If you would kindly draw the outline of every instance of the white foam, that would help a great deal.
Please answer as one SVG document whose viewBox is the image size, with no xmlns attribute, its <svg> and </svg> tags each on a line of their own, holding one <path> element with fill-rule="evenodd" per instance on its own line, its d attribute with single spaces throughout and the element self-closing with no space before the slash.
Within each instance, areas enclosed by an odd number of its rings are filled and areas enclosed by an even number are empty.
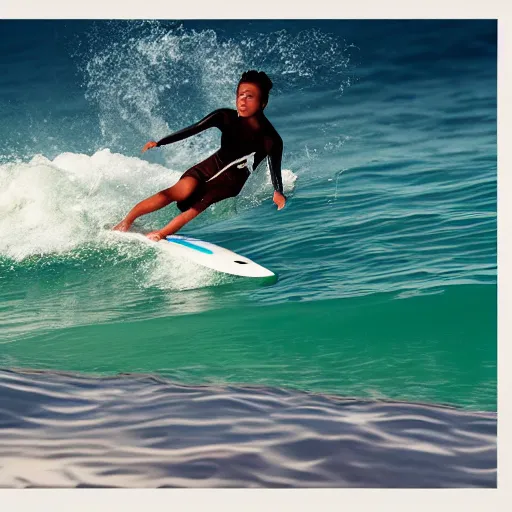
<svg viewBox="0 0 512 512">
<path fill-rule="evenodd" d="M 136 202 L 160 189 L 170 186 L 179 178 L 179 173 L 173 172 L 157 164 L 148 163 L 138 158 L 112 154 L 107 148 L 90 156 L 81 154 L 63 153 L 52 161 L 40 155 L 35 156 L 29 162 L 0 165 L 0 254 L 19 261 L 31 255 L 66 252 L 87 242 L 96 240 L 103 229 L 118 222 Z"/>
</svg>

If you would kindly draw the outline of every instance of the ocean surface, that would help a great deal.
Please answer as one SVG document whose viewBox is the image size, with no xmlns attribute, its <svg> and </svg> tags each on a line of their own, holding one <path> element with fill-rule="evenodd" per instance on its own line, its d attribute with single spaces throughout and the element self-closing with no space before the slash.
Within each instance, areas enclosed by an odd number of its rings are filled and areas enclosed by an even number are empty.
<svg viewBox="0 0 512 512">
<path fill-rule="evenodd" d="M 497 373 L 497 24 L 495 20 L 135 21 L 0 21 L 0 429 L 0 487 L 496 487 Z M 272 202 L 272 185 L 264 163 L 250 178 L 239 197 L 216 204 L 179 232 L 227 247 L 278 273 L 277 283 L 256 282 L 220 275 L 169 255 L 157 245 L 113 234 L 110 230 L 136 202 L 175 183 L 186 169 L 215 151 L 221 138 L 217 130 L 141 154 L 143 145 L 199 120 L 214 109 L 232 106 L 239 74 L 252 68 L 266 71 L 274 83 L 266 114 L 284 140 L 283 177 L 287 206 L 278 212 Z M 142 233 L 163 227 L 179 210 L 173 205 L 135 221 L 134 230 Z"/>
</svg>

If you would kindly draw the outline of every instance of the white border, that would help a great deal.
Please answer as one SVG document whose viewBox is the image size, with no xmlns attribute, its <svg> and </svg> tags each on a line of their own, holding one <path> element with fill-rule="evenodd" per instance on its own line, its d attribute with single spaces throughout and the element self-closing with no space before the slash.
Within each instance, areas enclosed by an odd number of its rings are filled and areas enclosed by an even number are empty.
<svg viewBox="0 0 512 512">
<path fill-rule="evenodd" d="M 140 489 L 91 489 L 33 490 L 3 490 L 1 496 L 3 505 L 11 504 L 17 506 L 4 508 L 11 511 L 27 510 L 32 512 L 41 509 L 56 512 L 89 512 L 100 510 L 144 511 L 149 512 L 156 510 L 179 511 L 266 512 L 296 512 L 305 510 L 317 512 L 344 511 L 404 512 L 461 511 L 491 511 L 504 510 L 504 491 L 473 489 L 458 490 L 446 489 L 423 490 L 419 489 L 279 489 L 271 490 L 249 489 L 159 489 L 152 490 Z"/>
<path fill-rule="evenodd" d="M 301 1 L 297 0 L 195 0 L 187 2 L 179 2 L 171 0 L 153 0 L 149 2 L 130 0 L 91 0 L 74 2 L 70 0 L 2 0 L 0 7 L 0 18 L 69 19 L 215 19 L 354 19 L 401 18 L 490 18 L 495 19 L 504 17 L 507 13 L 506 0 L 430 0 L 426 1 L 398 0 L 379 1 L 375 0 L 356 0 L 352 2 L 345 2 L 330 0 Z"/>
</svg>

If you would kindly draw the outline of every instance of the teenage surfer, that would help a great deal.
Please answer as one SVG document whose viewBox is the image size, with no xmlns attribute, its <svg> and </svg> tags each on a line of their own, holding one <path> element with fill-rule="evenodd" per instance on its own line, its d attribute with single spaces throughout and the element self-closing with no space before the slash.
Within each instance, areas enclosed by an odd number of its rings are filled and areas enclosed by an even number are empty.
<svg viewBox="0 0 512 512">
<path fill-rule="evenodd" d="M 283 191 L 281 172 L 281 163 L 283 148 L 282 139 L 266 117 L 263 112 L 267 104 L 272 82 L 265 72 L 251 70 L 243 73 L 237 87 L 236 110 L 225 108 L 214 111 L 197 123 L 170 135 L 157 142 L 153 141 L 147 142 L 142 151 L 179 141 L 213 127 L 217 128 L 222 132 L 220 149 L 208 158 L 186 171 L 175 185 L 160 192 L 138 203 L 113 230 L 127 231 L 138 217 L 160 209 L 175 201 L 181 213 L 163 228 L 145 235 L 155 242 L 176 232 L 211 205 L 227 198 L 237 196 L 251 173 L 250 166 L 254 170 L 266 156 L 274 189 L 273 200 L 279 210 L 285 206 L 286 200 Z"/>
</svg>

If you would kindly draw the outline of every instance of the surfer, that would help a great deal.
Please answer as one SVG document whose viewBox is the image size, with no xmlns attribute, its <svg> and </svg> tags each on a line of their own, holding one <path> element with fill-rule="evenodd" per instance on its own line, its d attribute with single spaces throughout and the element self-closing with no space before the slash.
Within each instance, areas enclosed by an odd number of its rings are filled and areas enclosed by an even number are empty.
<svg viewBox="0 0 512 512">
<path fill-rule="evenodd" d="M 251 173 L 264 158 L 268 158 L 268 164 L 274 189 L 273 200 L 279 210 L 285 206 L 286 200 L 283 191 L 281 172 L 281 163 L 283 147 L 282 139 L 266 117 L 263 112 L 267 104 L 272 82 L 265 72 L 251 70 L 243 73 L 237 87 L 236 110 L 225 108 L 214 111 L 195 124 L 172 134 L 157 142 L 153 141 L 147 142 L 142 151 L 176 142 L 197 134 L 212 127 L 218 128 L 222 132 L 220 149 L 205 160 L 192 167 L 184 173 L 176 184 L 138 203 L 113 230 L 128 231 L 135 220 L 139 217 L 162 208 L 175 201 L 181 213 L 162 229 L 146 234 L 151 240 L 157 241 L 176 232 L 211 205 L 227 198 L 237 196 Z"/>
</svg>

